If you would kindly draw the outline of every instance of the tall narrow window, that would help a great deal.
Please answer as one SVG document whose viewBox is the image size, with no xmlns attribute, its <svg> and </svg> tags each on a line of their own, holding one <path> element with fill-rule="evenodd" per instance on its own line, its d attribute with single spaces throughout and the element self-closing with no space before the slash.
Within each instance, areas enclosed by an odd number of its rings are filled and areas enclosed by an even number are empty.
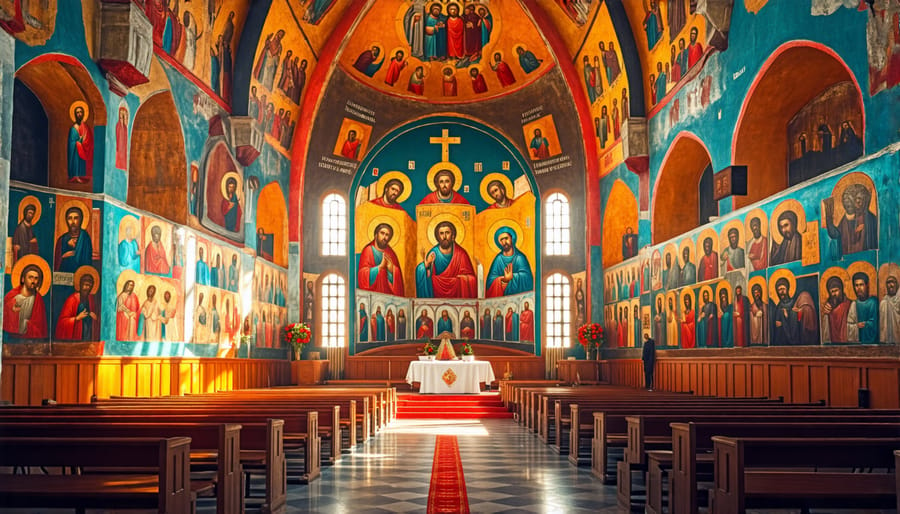
<svg viewBox="0 0 900 514">
<path fill-rule="evenodd" d="M 562 274 L 556 273 L 547 277 L 545 285 L 546 327 L 546 335 L 547 347 L 554 348 L 562 348 L 569 347 L 571 343 L 571 287 L 569 278 Z"/>
<path fill-rule="evenodd" d="M 322 232 L 321 236 L 322 246 L 322 255 L 329 256 L 346 256 L 347 222 L 346 203 L 343 197 L 337 194 L 329 194 L 324 198 L 322 208 Z"/>
<path fill-rule="evenodd" d="M 548 255 L 570 255 L 570 222 L 569 205 L 567 197 L 560 193 L 553 193 L 547 199 L 545 204 L 546 220 L 546 240 L 545 253 Z"/>
<path fill-rule="evenodd" d="M 346 290 L 344 278 L 336 274 L 328 274 L 321 283 L 321 321 L 320 325 L 321 333 L 321 346 L 326 347 L 343 347 L 346 339 Z"/>
</svg>

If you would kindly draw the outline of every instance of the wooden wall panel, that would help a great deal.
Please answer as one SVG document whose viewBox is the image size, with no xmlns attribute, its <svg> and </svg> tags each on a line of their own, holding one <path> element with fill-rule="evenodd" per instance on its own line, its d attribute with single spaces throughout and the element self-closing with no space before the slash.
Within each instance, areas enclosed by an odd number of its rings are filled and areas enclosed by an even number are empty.
<svg viewBox="0 0 900 514">
<path fill-rule="evenodd" d="M 872 358 L 822 358 L 783 357 L 763 358 L 753 356 L 748 358 L 657 358 L 654 389 L 681 392 L 691 391 L 699 395 L 738 397 L 750 396 L 776 398 L 782 395 L 786 402 L 803 403 L 823 401 L 829 406 L 856 406 L 859 388 L 869 388 L 872 408 L 900 408 L 900 360 L 894 357 Z M 603 379 L 613 384 L 638 388 L 643 386 L 642 363 L 637 359 L 608 359 L 601 361 Z"/>
<path fill-rule="evenodd" d="M 265 387 L 290 384 L 290 369 L 287 361 L 236 359 L 176 359 L 154 358 L 4 357 L 0 387 L 1 399 L 20 405 L 36 405 L 46 398 L 51 398 L 63 403 L 88 403 L 93 395 L 102 398 L 113 396 L 160 396 L 255 387 Z"/>
</svg>

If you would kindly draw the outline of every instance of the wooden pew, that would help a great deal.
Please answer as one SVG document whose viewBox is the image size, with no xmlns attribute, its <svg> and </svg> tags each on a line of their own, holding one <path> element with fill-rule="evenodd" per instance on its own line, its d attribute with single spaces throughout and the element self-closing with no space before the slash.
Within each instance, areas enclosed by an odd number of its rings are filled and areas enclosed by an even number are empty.
<svg viewBox="0 0 900 514">
<path fill-rule="evenodd" d="M 698 477 L 702 471 L 711 475 L 712 465 L 713 436 L 754 437 L 890 437 L 900 435 L 900 417 L 869 418 L 858 415 L 841 417 L 833 420 L 818 418 L 808 418 L 800 422 L 795 418 L 787 417 L 766 419 L 761 417 L 712 421 L 671 422 L 671 451 L 655 451 L 651 453 L 657 458 L 654 465 L 649 466 L 647 482 L 647 513 L 662 513 L 662 493 L 663 473 L 669 472 L 669 512 L 676 514 L 697 512 L 699 503 Z"/>
<path fill-rule="evenodd" d="M 743 514 L 747 508 L 809 508 L 820 507 L 857 509 L 862 508 L 886 509 L 897 507 L 897 496 L 894 452 L 900 445 L 900 437 L 871 439 L 867 438 L 742 438 L 714 436 L 714 484 L 710 500 L 710 512 L 717 514 Z M 868 468 L 882 468 L 893 471 L 860 473 L 856 471 Z M 815 471 L 819 468 L 847 468 L 843 471 Z"/>
<path fill-rule="evenodd" d="M 218 514 L 229 514 L 242 512 L 240 446 L 241 425 L 235 424 L 195 423 L 178 423 L 162 424 L 150 422 L 126 423 L 65 423 L 39 422 L 5 423 L 0 420 L 0 437 L 49 437 L 53 438 L 68 437 L 101 437 L 112 438 L 131 437 L 158 438 L 187 437 L 191 439 L 191 460 L 193 465 L 197 456 L 203 454 L 202 460 L 207 456 L 211 457 L 216 471 L 216 505 Z"/>
<path fill-rule="evenodd" d="M 0 481 L 0 506 L 11 508 L 47 508 L 156 509 L 159 513 L 180 514 L 194 512 L 195 502 L 190 480 L 190 437 L 162 438 L 70 438 L 0 437 L 0 466 L 36 466 L 140 468 L 140 473 L 131 474 L 65 475 L 34 474 L 20 475 L 4 475 Z M 155 468 L 156 472 L 149 474 L 145 468 Z"/>
</svg>

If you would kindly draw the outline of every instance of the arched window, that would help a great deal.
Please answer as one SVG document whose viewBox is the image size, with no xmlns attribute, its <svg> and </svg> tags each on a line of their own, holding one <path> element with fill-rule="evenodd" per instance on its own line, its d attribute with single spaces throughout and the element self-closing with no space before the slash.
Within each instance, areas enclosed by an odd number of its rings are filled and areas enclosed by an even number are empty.
<svg viewBox="0 0 900 514">
<path fill-rule="evenodd" d="M 571 285 L 568 277 L 559 273 L 554 273 L 547 278 L 545 284 L 545 299 L 546 339 L 548 348 L 560 348 L 569 347 L 571 342 Z"/>
<path fill-rule="evenodd" d="M 546 238 L 545 255 L 570 255 L 570 222 L 569 203 L 567 197 L 560 193 L 553 193 L 545 200 L 546 224 Z"/>
<path fill-rule="evenodd" d="M 321 237 L 322 245 L 321 249 L 322 255 L 329 256 L 346 256 L 347 222 L 346 203 L 343 197 L 338 194 L 333 193 L 328 195 L 323 199 L 322 210 L 322 232 Z"/>
<path fill-rule="evenodd" d="M 346 290 L 344 278 L 336 274 L 330 274 L 325 276 L 321 284 L 321 310 L 320 315 L 321 343 L 322 347 L 343 347 L 346 339 Z"/>
</svg>

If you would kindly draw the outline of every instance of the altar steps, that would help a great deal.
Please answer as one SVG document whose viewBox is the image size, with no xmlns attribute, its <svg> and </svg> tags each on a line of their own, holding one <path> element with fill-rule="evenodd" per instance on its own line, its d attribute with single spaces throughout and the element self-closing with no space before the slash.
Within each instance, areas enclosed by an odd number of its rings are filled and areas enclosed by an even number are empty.
<svg viewBox="0 0 900 514">
<path fill-rule="evenodd" d="M 493 392 L 469 395 L 405 394 L 398 394 L 397 419 L 473 419 L 496 418 L 512 418 L 512 413 L 507 411 L 503 404 L 498 392 Z"/>
</svg>

